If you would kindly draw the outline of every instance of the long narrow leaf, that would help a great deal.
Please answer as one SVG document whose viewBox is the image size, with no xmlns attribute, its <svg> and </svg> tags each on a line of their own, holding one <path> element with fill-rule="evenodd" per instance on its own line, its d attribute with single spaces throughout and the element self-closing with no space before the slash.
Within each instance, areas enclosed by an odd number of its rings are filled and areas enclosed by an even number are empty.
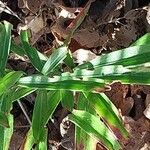
<svg viewBox="0 0 150 150">
<path fill-rule="evenodd" d="M 53 114 L 56 109 L 62 98 L 62 93 L 58 90 L 56 91 L 52 91 L 48 92 L 47 97 L 47 107 L 44 109 L 46 109 L 44 119 L 44 124 L 45 126 L 48 122 L 50 118 L 51 119 Z"/>
<path fill-rule="evenodd" d="M 44 138 L 44 141 L 38 143 L 36 147 L 36 150 L 47 150 L 47 142 L 48 130 L 46 128 L 44 134 L 43 140 Z"/>
<path fill-rule="evenodd" d="M 9 123 L 8 120 L 7 115 L 6 115 L 2 112 L 0 112 L 0 126 L 7 127 L 9 127 Z"/>
<path fill-rule="evenodd" d="M 149 79 L 150 74 L 149 67 L 140 66 L 129 66 L 128 68 L 123 67 L 121 66 L 116 65 L 112 66 L 111 65 L 109 66 L 100 67 L 93 69 L 95 70 L 79 69 L 75 70 L 73 74 L 72 72 L 72 76 L 77 77 L 83 77 L 83 78 L 87 77 L 94 78 L 99 78 L 105 80 L 105 83 L 112 83 L 114 81 L 119 81 L 125 84 L 131 84 L 150 85 L 150 77 Z M 131 68 L 129 70 L 129 67 Z"/>
<path fill-rule="evenodd" d="M 145 45 L 135 46 L 123 49 L 113 52 L 104 55 L 98 56 L 94 59 L 89 62 L 80 65 L 76 68 L 84 69 L 88 68 L 90 69 L 103 66 L 114 65 L 124 65 L 122 66 L 137 65 L 143 63 L 149 62 L 150 50 L 150 43 L 149 45 Z"/>
<path fill-rule="evenodd" d="M 61 90 L 62 98 L 61 102 L 62 106 L 70 111 L 74 110 L 73 109 L 74 103 L 74 99 L 73 92 L 69 91 L 66 91 L 62 90 L 64 91 Z"/>
<path fill-rule="evenodd" d="M 72 76 L 81 78 L 82 76 L 82 78 L 89 77 L 96 78 L 100 78 L 107 75 L 123 74 L 124 73 L 131 72 L 131 70 L 124 67 L 120 65 L 109 65 L 111 66 L 106 66 L 95 68 L 94 70 L 80 69 L 75 70 L 72 74 Z"/>
<path fill-rule="evenodd" d="M 22 44 L 16 44 L 13 40 L 11 43 L 11 49 L 10 47 L 11 51 L 12 51 L 17 54 L 21 56 L 22 56 L 26 55 L 26 51 L 24 49 Z M 48 58 L 46 57 L 48 56 L 43 55 L 41 52 L 37 51 L 39 58 L 44 62 L 46 62 Z"/>
<path fill-rule="evenodd" d="M 4 76 L 0 81 L 0 94 L 1 96 L 4 92 L 8 92 L 6 91 L 15 84 L 19 79 L 22 75 L 22 72 L 17 71 L 19 72 L 17 72 L 13 71 L 9 73 Z"/>
<path fill-rule="evenodd" d="M 0 150 L 8 150 L 9 148 L 10 141 L 13 133 L 13 117 L 10 113 L 8 116 L 9 126 L 11 127 L 7 128 L 3 127 L 0 126 Z"/>
<path fill-rule="evenodd" d="M 9 55 L 11 40 L 11 33 L 12 25 L 8 22 L 4 21 L 4 24 L 0 23 L 0 76 L 3 76 L 4 74 L 7 61 L 8 55 Z"/>
<path fill-rule="evenodd" d="M 12 95 L 11 94 L 12 98 L 11 96 L 11 101 L 13 102 L 26 96 L 30 94 L 36 90 L 36 89 L 27 88 L 21 87 L 19 87 L 19 89 L 18 87 Z M 11 92 L 12 92 L 12 91 L 11 90 Z"/>
<path fill-rule="evenodd" d="M 82 146 L 83 150 L 96 150 L 96 146 L 98 142 L 99 141 L 95 139 L 88 135 L 84 130 L 77 126 L 75 126 L 75 135 L 76 149 L 80 149 Z M 80 94 L 77 101 L 77 109 L 80 110 L 84 110 L 94 115 L 97 115 L 95 111 L 91 106 L 88 100 L 81 92 Z"/>
<path fill-rule="evenodd" d="M 7 114 L 11 111 L 12 107 L 12 103 L 17 100 L 18 100 L 23 97 L 33 92 L 34 91 L 36 90 L 28 88 L 21 88 L 23 87 L 19 88 L 16 90 L 13 88 L 12 89 L 7 91 L 7 92 L 2 95 L 1 102 L 1 107 L 0 107 L 3 112 L 5 112 L 5 114 Z"/>
<path fill-rule="evenodd" d="M 87 98 L 87 100 L 88 98 L 91 105 L 91 107 L 92 105 L 99 116 L 103 118 L 108 124 L 116 129 L 118 129 L 123 136 L 123 137 L 127 138 L 128 134 L 126 130 L 127 129 L 125 129 L 120 117 L 119 118 L 119 114 L 117 110 L 113 104 L 108 98 L 105 94 L 101 93 L 102 94 L 96 93 L 84 93 Z"/>
<path fill-rule="evenodd" d="M 150 72 L 128 72 L 130 73 L 118 74 L 113 74 L 105 76 L 102 76 L 101 78 L 106 80 L 106 81 L 110 83 L 110 82 L 115 81 L 119 81 L 123 83 L 124 84 L 133 84 L 146 85 L 150 85 Z"/>
<path fill-rule="evenodd" d="M 55 49 L 50 57 L 49 57 L 42 70 L 42 73 L 45 75 L 47 75 L 54 70 L 52 69 L 56 69 L 54 68 L 56 67 L 61 63 L 62 63 L 63 60 L 67 57 L 68 49 L 64 44 L 63 46 L 61 46 L 57 49 Z"/>
<path fill-rule="evenodd" d="M 101 80 L 93 79 L 83 80 L 79 80 L 79 79 L 68 76 L 58 76 L 53 78 L 49 78 L 45 76 L 41 76 L 37 75 L 38 76 L 33 76 L 25 77 L 20 79 L 18 84 L 21 86 L 29 87 L 34 88 L 46 89 L 51 90 L 65 90 L 87 91 L 92 90 L 98 87 L 99 88 L 104 88 L 105 83 Z"/>
<path fill-rule="evenodd" d="M 44 64 L 43 65 L 42 61 L 39 56 L 37 50 L 29 45 L 28 32 L 27 30 L 22 30 L 21 33 L 21 40 L 25 51 L 31 62 L 36 69 L 40 72 L 41 72 Z"/>
<path fill-rule="evenodd" d="M 46 111 L 45 110 L 47 109 L 45 109 L 47 106 L 47 91 L 43 90 L 39 90 L 41 91 L 38 91 L 34 107 L 32 119 L 32 125 L 33 135 L 36 142 L 39 143 L 39 142 L 45 140 L 43 139 L 44 129 L 45 131 L 44 126 L 44 116 Z"/>
<path fill-rule="evenodd" d="M 100 121 L 99 117 L 97 117 L 85 111 L 78 110 L 74 110 L 69 116 L 69 120 L 70 120 L 85 131 L 88 134 L 97 140 L 98 140 L 108 148 L 111 150 L 119 150 L 121 148 L 119 143 L 116 138 L 113 134 L 105 125 L 102 121 Z"/>
<path fill-rule="evenodd" d="M 53 113 L 58 105 L 61 99 L 61 93 L 58 91 L 50 91 L 47 95 L 47 91 L 43 90 L 40 90 L 38 93 L 36 100 L 36 102 L 34 108 L 32 120 L 32 125 L 33 135 L 35 139 L 36 143 L 43 142 L 44 138 L 43 137 L 45 134 L 45 126 L 50 118 L 52 117 Z"/>
</svg>

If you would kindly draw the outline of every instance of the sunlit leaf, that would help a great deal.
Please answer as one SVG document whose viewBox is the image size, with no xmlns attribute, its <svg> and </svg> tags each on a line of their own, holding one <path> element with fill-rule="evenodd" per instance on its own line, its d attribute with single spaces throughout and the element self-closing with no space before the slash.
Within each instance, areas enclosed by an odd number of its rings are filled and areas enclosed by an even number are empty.
<svg viewBox="0 0 150 150">
<path fill-rule="evenodd" d="M 113 134 L 105 125 L 102 121 L 100 121 L 99 117 L 97 117 L 85 111 L 78 110 L 74 110 L 69 116 L 69 120 L 73 122 L 73 123 L 81 128 L 88 134 L 97 140 L 98 140 L 108 148 L 111 150 L 119 150 L 121 147 L 115 136 Z"/>
<path fill-rule="evenodd" d="M 84 130 L 77 126 L 75 126 L 75 139 L 76 137 L 75 142 L 77 150 L 78 148 L 79 150 L 82 146 L 83 150 L 96 150 L 96 145 L 98 141 L 99 140 L 97 140 L 93 138 L 84 131 Z M 85 110 L 90 113 L 94 115 L 96 115 L 96 113 L 92 107 L 91 107 L 89 102 L 87 98 L 86 100 L 86 97 L 81 93 L 80 92 L 77 102 L 77 109 L 80 110 Z"/>
<path fill-rule="evenodd" d="M 103 66 L 114 65 L 121 65 L 125 66 L 136 65 L 143 63 L 149 62 L 150 50 L 150 44 L 148 45 L 143 45 L 130 47 L 123 49 L 112 52 L 111 53 L 99 56 L 98 56 L 94 59 L 86 63 L 80 65 L 76 68 L 84 69 L 86 68 L 90 69 Z"/>
<path fill-rule="evenodd" d="M 76 69 L 72 74 L 72 76 L 77 77 L 84 77 L 82 78 L 89 77 L 96 78 L 100 78 L 104 76 L 109 75 L 122 74 L 127 72 L 131 72 L 131 70 L 124 67 L 120 65 L 112 65 L 108 66 L 98 67 L 93 70 L 81 69 Z"/>
<path fill-rule="evenodd" d="M 146 85 L 150 85 L 150 77 L 149 79 L 150 75 L 150 72 L 128 72 L 130 73 L 118 74 L 113 74 L 101 77 L 101 78 L 106 80 L 107 82 L 118 81 L 119 81 L 125 84 L 133 84 Z"/>
<path fill-rule="evenodd" d="M 128 133 L 124 127 L 124 126 L 120 117 L 119 116 L 118 110 L 117 109 L 114 105 L 108 98 L 105 94 L 101 93 L 84 93 L 87 98 L 88 99 L 90 104 L 92 105 L 90 106 L 93 106 L 98 115 L 104 119 L 108 124 L 115 128 L 119 128 L 118 129 L 122 135 L 126 138 L 128 137 Z"/>
<path fill-rule="evenodd" d="M 47 75 L 55 69 L 55 67 L 56 67 L 61 63 L 62 63 L 63 60 L 67 57 L 68 49 L 64 44 L 63 46 L 61 46 L 57 49 L 54 50 L 50 57 L 49 57 L 42 70 L 42 73 L 45 75 Z"/>
<path fill-rule="evenodd" d="M 97 87 L 105 88 L 104 87 L 105 84 L 104 84 L 103 80 L 93 79 L 80 80 L 76 78 L 69 76 L 57 76 L 53 78 L 51 78 L 44 76 L 34 75 L 36 76 L 30 76 L 21 78 L 19 81 L 19 85 L 21 86 L 35 88 L 45 89 L 52 90 L 64 90 L 83 91 L 87 91 L 95 89 Z"/>
</svg>

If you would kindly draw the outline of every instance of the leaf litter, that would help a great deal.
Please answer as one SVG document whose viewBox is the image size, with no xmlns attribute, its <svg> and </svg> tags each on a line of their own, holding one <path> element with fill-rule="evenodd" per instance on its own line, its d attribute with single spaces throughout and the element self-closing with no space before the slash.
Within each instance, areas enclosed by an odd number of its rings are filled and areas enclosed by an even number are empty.
<svg viewBox="0 0 150 150">
<path fill-rule="evenodd" d="M 137 39 L 147 32 L 150 32 L 150 10 L 149 1 L 145 0 L 140 1 L 136 0 L 95 0 L 92 1 L 87 15 L 85 19 L 78 29 L 75 32 L 72 38 L 69 46 L 73 54 L 74 59 L 79 63 L 93 59 L 96 55 L 100 55 L 104 53 L 108 53 L 117 49 L 129 46 Z M 74 0 L 75 1 L 67 0 L 68 1 L 60 0 L 51 0 L 53 1 L 41 0 L 34 1 L 28 0 L 16 0 L 13 2 L 9 0 L 5 0 L 5 3 L 0 0 L 0 20 L 7 20 L 14 25 L 14 39 L 18 41 L 18 30 L 19 26 L 27 25 L 31 31 L 31 44 L 36 47 L 40 51 L 48 55 L 51 54 L 52 48 L 59 45 L 66 38 L 70 31 L 68 28 L 70 25 L 76 18 L 86 4 L 86 1 Z M 148 150 L 150 146 L 150 104 L 150 86 L 143 86 L 123 85 L 120 83 L 115 83 L 111 85 L 111 90 L 106 93 L 122 114 L 124 119 L 124 122 L 128 130 L 131 135 L 129 141 L 124 143 L 124 150 Z M 65 138 L 62 139 L 59 126 L 66 128 L 65 123 L 63 120 L 68 113 L 60 105 L 53 116 L 54 120 L 48 123 L 49 133 L 49 149 L 64 149 L 61 143 Z M 15 122 L 16 130 L 13 136 L 10 149 L 19 148 L 25 137 L 26 131 L 28 128 L 28 124 L 21 111 L 15 111 L 13 108 L 13 113 L 15 116 Z M 34 72 L 35 70 L 31 68 L 30 64 L 21 59 L 16 60 L 9 58 L 8 65 L 15 70 L 19 70 L 23 67 L 26 72 Z M 24 105 L 28 111 L 30 117 L 33 106 L 34 100 L 28 97 L 24 101 Z M 68 133 L 68 136 L 66 131 L 66 140 L 71 139 L 73 134 Z M 69 143 L 73 141 L 68 141 L 68 146 L 63 146 L 67 149 L 72 149 Z M 97 145 L 97 150 L 106 149 Z M 82 55 L 87 55 L 87 58 L 78 57 Z M 71 130 L 69 125 L 66 130 Z M 16 3 L 15 7 L 12 6 Z M 55 130 L 51 130 L 54 128 L 55 126 Z M 14 143 L 16 143 L 15 148 Z M 19 142 L 17 142 L 19 138 Z"/>
</svg>

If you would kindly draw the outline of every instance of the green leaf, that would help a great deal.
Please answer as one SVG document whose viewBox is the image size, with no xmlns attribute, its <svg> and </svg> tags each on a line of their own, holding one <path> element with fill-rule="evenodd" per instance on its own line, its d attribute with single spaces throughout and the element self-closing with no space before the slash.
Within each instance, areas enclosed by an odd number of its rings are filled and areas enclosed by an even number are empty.
<svg viewBox="0 0 150 150">
<path fill-rule="evenodd" d="M 7 115 L 6 115 L 2 112 L 0 112 L 0 125 L 4 127 L 9 127 L 9 123 L 8 120 Z"/>
<path fill-rule="evenodd" d="M 13 71 L 9 73 L 4 76 L 0 81 L 0 95 L 2 95 L 4 93 L 17 82 L 22 75 L 22 72 L 16 71 L 18 72 Z"/>
<path fill-rule="evenodd" d="M 86 91 L 92 90 L 98 87 L 104 88 L 105 83 L 101 80 L 95 79 L 90 79 L 80 80 L 76 78 L 69 76 L 57 76 L 53 78 L 51 78 L 44 76 L 34 75 L 36 76 L 32 76 L 24 77 L 20 79 L 18 84 L 21 86 L 33 88 L 45 89 L 52 90 L 64 90 Z"/>
<path fill-rule="evenodd" d="M 88 135 L 84 130 L 77 126 L 75 126 L 75 133 L 76 141 L 75 139 L 76 143 L 76 149 L 80 149 L 82 146 L 83 150 L 96 150 L 96 145 L 98 141 L 98 140 L 95 139 Z M 96 115 L 95 111 L 94 110 L 91 106 L 88 100 L 81 92 L 80 94 L 77 101 L 77 109 L 80 110 L 85 110 L 90 113 L 94 115 Z"/>
<path fill-rule="evenodd" d="M 17 88 L 15 91 L 15 88 L 13 88 L 4 94 L 2 96 L 1 101 L 1 105 L 0 109 L 7 114 L 11 111 L 12 107 L 12 103 L 15 101 L 20 99 L 21 98 L 22 98 L 36 90 L 28 88 L 24 88 L 20 87 L 22 88 Z"/>
<path fill-rule="evenodd" d="M 24 49 L 32 64 L 39 72 L 41 72 L 44 65 L 42 62 L 42 61 L 39 56 L 37 50 L 29 45 L 28 32 L 27 30 L 22 30 L 20 34 L 21 35 L 21 39 L 23 46 Z"/>
<path fill-rule="evenodd" d="M 32 120 L 32 125 L 33 135 L 36 142 L 37 143 L 44 140 L 43 138 L 44 130 L 44 124 L 45 126 L 44 117 L 46 112 L 47 102 L 47 91 L 43 90 L 39 90 L 41 91 L 38 91 L 37 96 L 35 102 L 33 113 Z"/>
<path fill-rule="evenodd" d="M 84 93 L 87 98 L 89 101 L 91 105 L 92 106 L 93 106 L 98 115 L 106 121 L 111 128 L 112 126 L 112 129 L 118 129 L 123 136 L 123 137 L 127 138 L 128 137 L 128 133 L 124 127 L 124 126 L 120 117 L 119 116 L 118 110 L 117 109 L 113 104 L 108 98 L 105 94 L 101 93 Z"/>
<path fill-rule="evenodd" d="M 0 110 L 6 114 L 9 114 L 11 110 L 12 104 L 11 100 L 11 96 L 7 93 L 3 94 L 1 97 L 1 101 Z"/>
<path fill-rule="evenodd" d="M 150 72 L 128 72 L 130 73 L 118 74 L 113 74 L 101 77 L 103 79 L 110 83 L 110 82 L 115 81 L 119 81 L 123 83 L 124 84 L 133 84 L 146 85 L 150 85 L 150 77 L 149 79 L 150 75 Z"/>
<path fill-rule="evenodd" d="M 89 98 L 88 100 L 87 97 L 81 92 L 80 91 L 77 101 L 77 109 L 80 110 L 84 110 L 94 115 L 96 115 L 96 112 L 91 105 Z"/>
<path fill-rule="evenodd" d="M 61 90 L 62 98 L 61 102 L 63 107 L 69 110 L 70 111 L 74 110 L 73 109 L 74 103 L 74 99 L 73 92 L 69 91 Z"/>
<path fill-rule="evenodd" d="M 18 87 L 12 95 L 11 100 L 13 102 L 22 98 L 34 92 L 36 89 L 26 88 L 22 87 Z M 12 91 L 11 90 L 11 92 L 12 92 Z M 11 93 L 10 92 L 10 94 L 11 94 Z"/>
<path fill-rule="evenodd" d="M 64 63 L 69 67 L 72 69 L 75 67 L 74 61 L 72 57 L 71 51 L 69 49 L 67 55 L 68 56 L 64 59 Z"/>
<path fill-rule="evenodd" d="M 94 70 L 80 69 L 75 70 L 74 73 L 71 74 L 71 76 L 81 78 L 82 76 L 83 80 L 85 78 L 99 78 L 105 80 L 105 83 L 110 83 L 114 81 L 119 81 L 125 84 L 133 84 L 150 85 L 150 77 L 149 79 L 150 73 L 150 67 L 144 66 L 146 65 L 150 65 L 148 64 L 149 63 L 135 66 L 128 66 L 128 68 L 118 65 L 113 65 L 101 67 L 95 68 Z"/>
<path fill-rule="evenodd" d="M 76 149 L 80 149 L 82 146 L 82 150 L 96 150 L 96 146 L 99 141 L 96 139 L 87 134 L 84 130 L 77 126 L 75 126 L 75 130 L 76 140 Z"/>
<path fill-rule="evenodd" d="M 11 49 L 10 47 L 11 51 L 12 51 L 17 54 L 21 56 L 27 55 L 26 54 L 26 53 L 23 47 L 23 44 L 19 44 L 17 45 L 13 40 L 11 43 Z M 37 51 L 39 58 L 43 61 L 41 62 L 46 62 L 48 58 L 46 58 L 48 57 L 44 55 L 38 51 Z"/>
<path fill-rule="evenodd" d="M 32 123 L 33 136 L 34 136 L 36 143 L 42 142 L 44 141 L 44 137 L 43 139 L 45 132 L 45 126 L 49 119 L 52 117 L 53 113 L 55 110 L 61 99 L 61 96 L 60 91 L 50 91 L 47 95 L 47 91 L 45 90 L 39 90 L 37 94 L 37 98 L 36 99 L 34 108 L 33 112 Z"/>
<path fill-rule="evenodd" d="M 113 134 L 105 125 L 102 121 L 100 121 L 99 117 L 97 117 L 85 111 L 78 110 L 74 110 L 69 116 L 69 120 L 73 122 L 73 123 L 81 128 L 89 135 L 103 144 L 109 149 L 112 150 L 119 150 L 121 147 L 115 136 Z"/>
<path fill-rule="evenodd" d="M 42 72 L 44 75 L 48 75 L 50 73 L 61 63 L 62 63 L 62 62 L 67 56 L 68 51 L 68 47 L 64 45 L 62 46 L 61 46 L 57 49 L 55 49 L 50 57 L 49 57 L 42 70 Z"/>
<path fill-rule="evenodd" d="M 48 130 L 46 128 L 43 136 L 45 137 L 43 137 L 44 141 L 38 143 L 36 147 L 36 150 L 47 150 L 47 142 Z"/>
<path fill-rule="evenodd" d="M 147 33 L 141 37 L 135 42 L 130 46 L 136 46 L 143 45 L 150 44 L 150 33 Z"/>
<path fill-rule="evenodd" d="M 11 32 L 12 26 L 9 22 L 5 21 L 4 20 L 4 24 L 0 23 L 0 76 L 3 76 L 5 72 L 6 62 L 7 64 L 7 59 L 9 54 L 11 41 Z"/>
<path fill-rule="evenodd" d="M 30 128 L 30 129 L 27 133 L 25 138 L 20 148 L 20 150 L 31 150 L 33 145 L 35 144 L 33 134 L 32 128 Z"/>
<path fill-rule="evenodd" d="M 51 119 L 53 114 L 56 109 L 62 98 L 62 95 L 60 91 L 58 90 L 56 91 L 49 91 L 47 95 L 47 105 L 46 109 L 45 107 L 46 111 L 44 118 L 44 124 L 45 126 L 48 122 L 50 118 Z"/>
<path fill-rule="evenodd" d="M 9 127 L 10 126 L 9 128 L 1 127 L 0 125 L 0 150 L 7 150 L 11 147 L 9 147 L 10 142 L 13 132 L 13 117 L 10 113 L 8 116 Z"/>
<path fill-rule="evenodd" d="M 17 54 L 21 56 L 24 56 L 26 53 L 23 47 L 23 45 L 22 47 L 19 43 L 18 45 L 12 40 L 10 49 L 12 49 L 10 50 Z"/>
<path fill-rule="evenodd" d="M 130 47 L 123 49 L 112 52 L 111 53 L 99 56 L 98 56 L 94 59 L 89 62 L 80 65 L 76 68 L 84 69 L 89 68 L 87 69 L 92 69 L 98 67 L 106 66 L 111 65 L 121 65 L 125 66 L 136 65 L 143 63 L 149 62 L 150 50 L 150 44 L 148 45 L 143 45 Z"/>
<path fill-rule="evenodd" d="M 131 72 L 131 70 L 124 67 L 120 65 L 112 65 L 108 66 L 98 67 L 93 70 L 81 69 L 76 69 L 72 74 L 72 76 L 80 78 L 82 77 L 83 78 L 87 77 L 90 78 L 88 77 L 96 78 L 100 78 L 105 76 L 108 75 L 122 74 L 127 72 Z"/>
</svg>

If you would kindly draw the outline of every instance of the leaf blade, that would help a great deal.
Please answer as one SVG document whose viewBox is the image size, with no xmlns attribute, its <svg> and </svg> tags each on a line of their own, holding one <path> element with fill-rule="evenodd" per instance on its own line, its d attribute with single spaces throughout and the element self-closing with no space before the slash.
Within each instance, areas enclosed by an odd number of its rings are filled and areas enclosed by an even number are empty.
<svg viewBox="0 0 150 150">
<path fill-rule="evenodd" d="M 8 116 L 8 119 L 10 128 L 5 128 L 0 126 L 0 131 L 1 135 L 0 133 L 0 140 L 1 138 L 0 143 L 0 149 L 3 150 L 8 150 L 9 148 L 10 141 L 13 133 L 13 117 L 10 113 Z"/>
<path fill-rule="evenodd" d="M 61 90 L 62 99 L 61 102 L 62 106 L 71 112 L 73 110 L 74 102 L 73 92 L 69 91 Z"/>
<path fill-rule="evenodd" d="M 44 75 L 47 75 L 54 70 L 52 69 L 56 69 L 54 68 L 61 63 L 67 56 L 68 51 L 68 47 L 64 45 L 62 46 L 60 46 L 57 50 L 56 48 L 50 57 L 49 57 L 47 61 L 43 67 L 42 72 Z"/>
<path fill-rule="evenodd" d="M 9 127 L 9 123 L 7 118 L 7 114 L 6 116 L 3 112 L 0 112 L 0 125 L 4 127 L 8 127 L 7 128 Z"/>
<path fill-rule="evenodd" d="M 91 105 L 92 106 L 93 106 L 98 115 L 107 122 L 110 127 L 112 126 L 113 127 L 119 129 L 120 132 L 123 137 L 126 138 L 128 137 L 128 133 L 124 127 L 124 126 L 120 117 L 117 109 L 114 105 L 108 98 L 104 93 L 84 93 L 84 94 L 89 101 Z M 112 129 L 113 131 L 113 128 Z"/>
<path fill-rule="evenodd" d="M 23 46 L 23 47 L 26 53 L 34 67 L 40 72 L 41 72 L 44 64 L 43 65 L 42 61 L 39 56 L 37 50 L 29 45 L 28 32 L 27 30 L 21 30 L 20 37 L 21 35 L 21 39 Z"/>
<path fill-rule="evenodd" d="M 21 86 L 35 88 L 51 90 L 64 90 L 83 91 L 87 91 L 95 89 L 97 87 L 105 88 L 104 87 L 105 83 L 101 80 L 95 79 L 97 80 L 93 79 L 79 80 L 79 79 L 69 76 L 57 76 L 53 78 L 50 78 L 46 76 L 42 76 L 36 75 L 34 76 L 24 77 L 19 80 L 18 84 Z"/>
<path fill-rule="evenodd" d="M 0 30 L 1 28 L 0 33 L 0 76 L 3 76 L 4 74 L 7 61 L 7 60 L 9 53 L 10 49 L 11 37 L 11 33 L 12 25 L 8 22 L 4 21 L 4 24 L 0 23 Z"/>
<path fill-rule="evenodd" d="M 13 71 L 11 72 L 10 72 L 3 77 L 0 81 L 0 95 L 1 95 L 5 92 L 17 82 L 22 75 L 23 73 L 19 71 Z"/>
<path fill-rule="evenodd" d="M 38 90 L 37 96 L 35 102 L 33 113 L 32 120 L 32 124 L 33 136 L 36 142 L 37 143 L 41 141 L 43 141 L 43 137 L 42 137 L 44 130 L 44 120 L 43 122 L 44 118 L 43 116 L 45 113 L 45 109 L 47 106 L 47 92 L 44 90 L 40 90 L 39 92 Z"/>
<path fill-rule="evenodd" d="M 99 118 L 85 111 L 78 110 L 74 110 L 72 114 L 69 115 L 69 120 L 77 125 L 81 128 L 88 134 L 94 138 L 101 141 L 104 145 L 111 150 L 119 150 L 121 148 L 119 143 L 118 142 L 115 137 L 103 123 L 104 122 L 101 122 Z"/>
<path fill-rule="evenodd" d="M 76 68 L 84 69 L 89 68 L 87 69 L 92 69 L 98 67 L 112 65 L 121 65 L 126 66 L 135 65 L 143 63 L 149 62 L 150 50 L 150 44 L 148 45 L 142 45 L 130 47 L 123 49 L 112 52 L 111 53 L 99 56 L 98 56 L 94 59 L 86 63 L 80 65 Z"/>
</svg>

